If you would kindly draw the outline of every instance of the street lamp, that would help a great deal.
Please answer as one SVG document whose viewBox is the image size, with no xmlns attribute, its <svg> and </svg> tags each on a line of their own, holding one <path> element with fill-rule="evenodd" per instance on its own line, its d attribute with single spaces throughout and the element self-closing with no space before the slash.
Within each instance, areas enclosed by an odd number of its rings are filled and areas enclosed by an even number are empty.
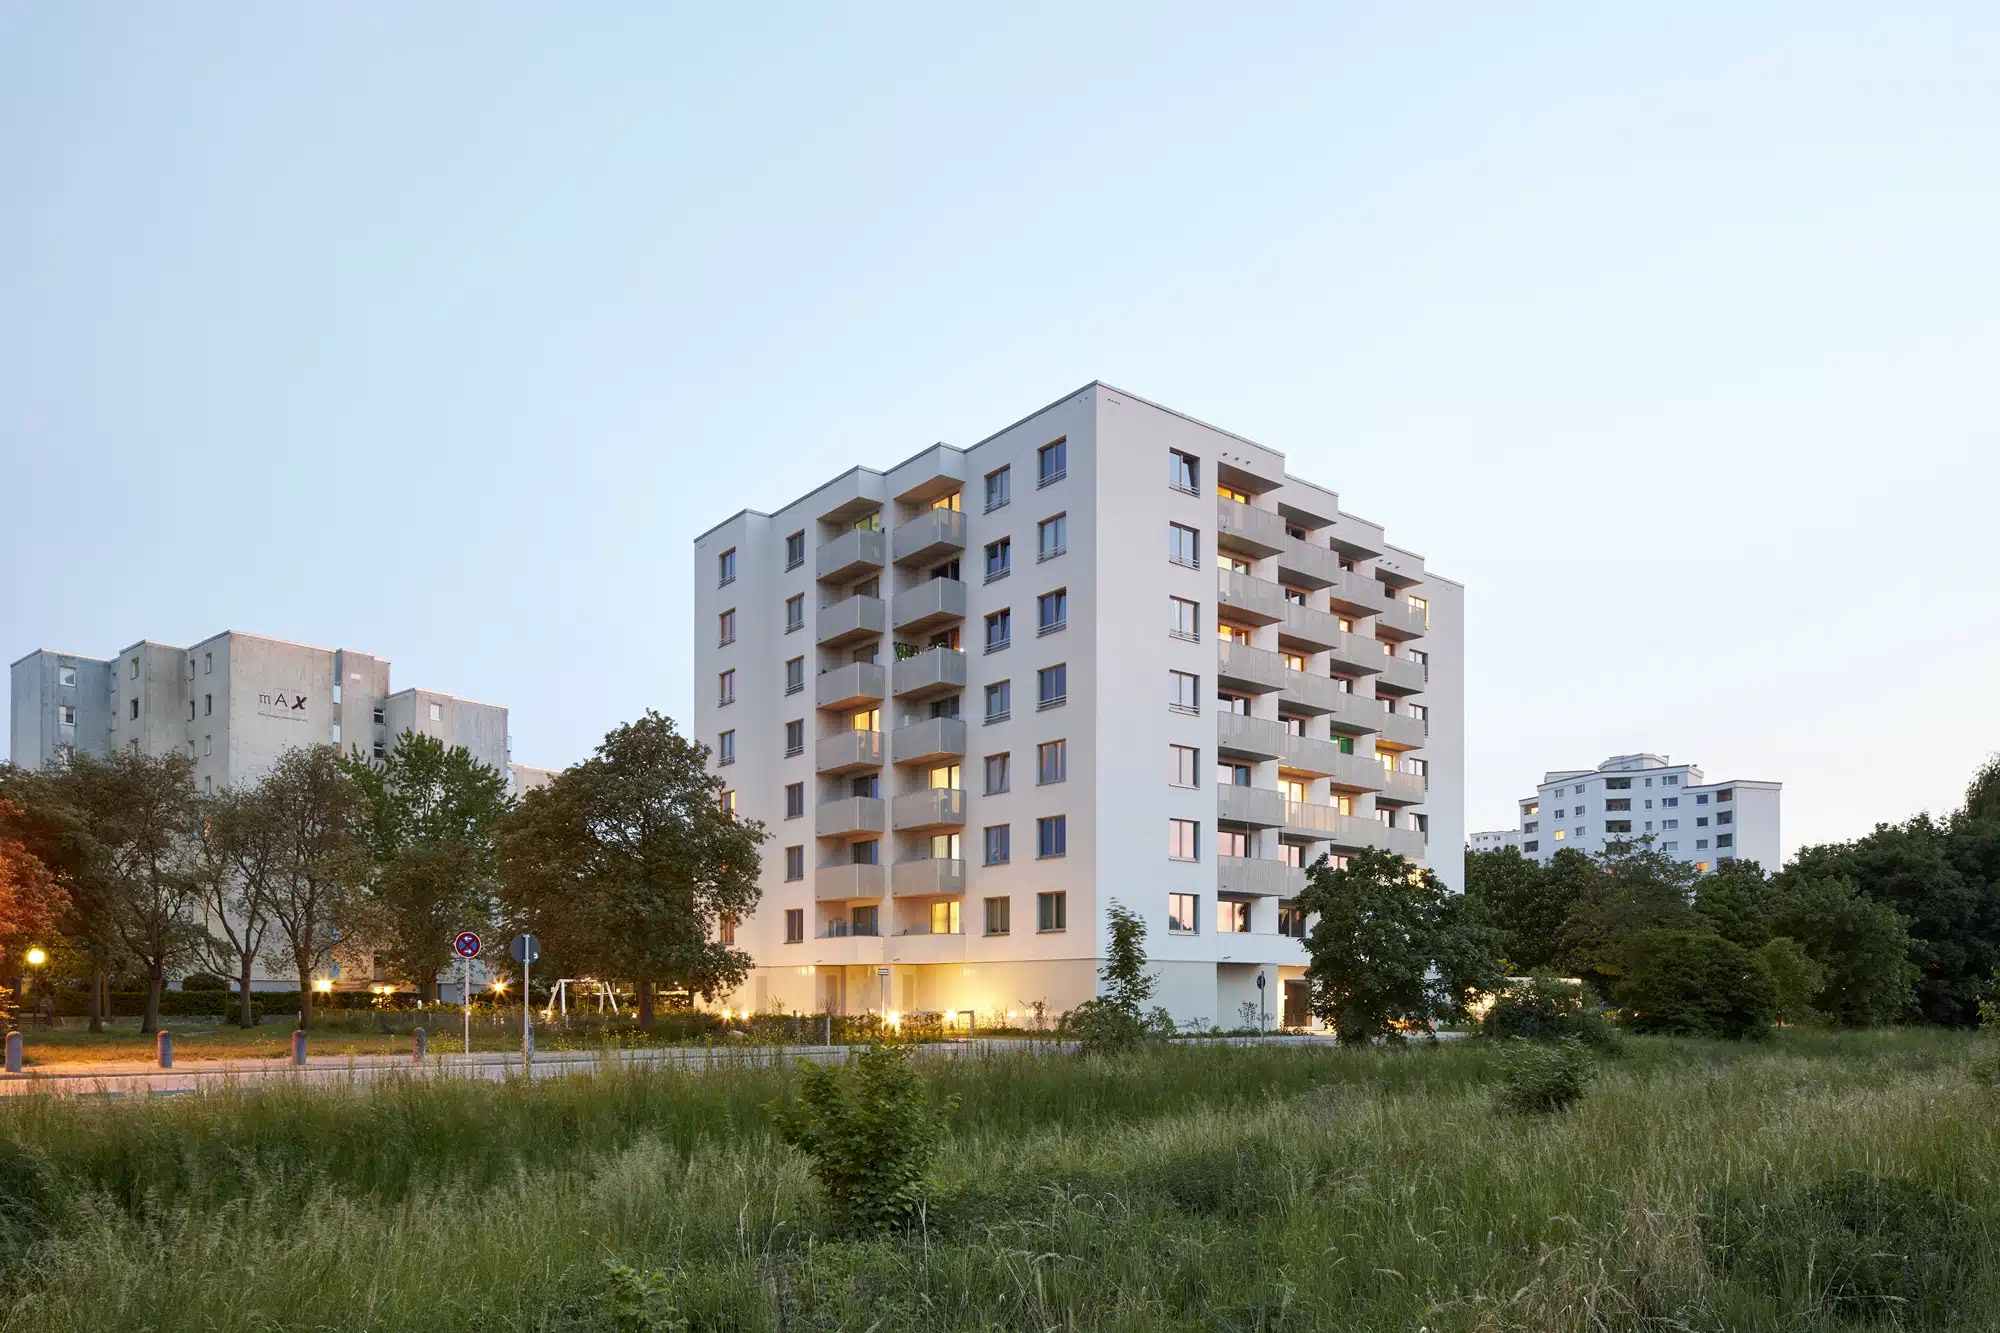
<svg viewBox="0 0 2000 1333">
<path fill-rule="evenodd" d="M 38 946 L 29 948 L 26 954 L 26 961 L 30 967 L 39 967 L 45 965 L 48 959 L 48 953 L 42 948 Z"/>
</svg>

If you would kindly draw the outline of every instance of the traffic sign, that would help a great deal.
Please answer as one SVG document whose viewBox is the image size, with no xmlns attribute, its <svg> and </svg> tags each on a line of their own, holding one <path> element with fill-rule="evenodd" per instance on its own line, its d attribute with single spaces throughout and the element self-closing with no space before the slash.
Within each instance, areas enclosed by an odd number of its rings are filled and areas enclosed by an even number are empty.
<svg viewBox="0 0 2000 1333">
<path fill-rule="evenodd" d="M 480 939 L 475 932 L 463 932 L 458 935 L 454 942 L 454 952 L 462 958 L 469 959 L 475 958 L 479 954 L 481 947 Z"/>
<path fill-rule="evenodd" d="M 539 961 L 539 939 L 535 934 L 530 933 L 516 936 L 510 944 L 510 954 L 514 961 L 525 965 Z"/>
</svg>

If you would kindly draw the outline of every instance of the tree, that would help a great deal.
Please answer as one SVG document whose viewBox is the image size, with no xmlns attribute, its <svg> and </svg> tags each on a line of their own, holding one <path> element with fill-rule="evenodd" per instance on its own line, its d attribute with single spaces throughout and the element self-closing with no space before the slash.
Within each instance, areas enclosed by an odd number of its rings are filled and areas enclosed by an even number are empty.
<svg viewBox="0 0 2000 1333">
<path fill-rule="evenodd" d="M 1772 933 L 1766 912 L 1768 894 L 1766 877 L 1757 862 L 1723 860 L 1716 870 L 1700 877 L 1694 886 L 1694 915 L 1701 924 L 1747 949 L 1758 950 L 1770 939 Z"/>
<path fill-rule="evenodd" d="M 1481 905 L 1490 924 L 1498 933 L 1507 963 L 1518 972 L 1527 973 L 1551 967 L 1558 962 L 1563 928 L 1580 897 L 1578 877 L 1563 873 L 1573 857 L 1582 861 L 1587 873 L 1595 873 L 1581 853 L 1566 849 L 1556 854 L 1550 872 L 1512 847 L 1465 853 L 1466 898 Z"/>
<path fill-rule="evenodd" d="M 1637 1031 L 1672 1035 L 1746 1038 L 1766 1032 L 1775 1015 L 1777 998 L 1770 972 L 1755 954 L 1713 932 L 1698 930 L 1653 929 L 1638 932 L 1625 942 L 1619 986 L 1614 998 L 1627 1010 L 1625 1022 Z"/>
<path fill-rule="evenodd" d="M 265 955 L 272 922 L 270 907 L 273 881 L 285 845 L 262 786 L 246 791 L 226 790 L 199 798 L 190 837 L 193 847 L 192 882 L 208 928 L 202 941 L 208 965 L 238 981 L 238 1026 L 254 1026 L 257 1020 L 251 992 L 255 962 Z"/>
<path fill-rule="evenodd" d="M 1962 813 L 1962 817 L 1971 820 L 2000 822 L 2000 754 L 1992 754 L 1980 767 L 1967 787 Z"/>
<path fill-rule="evenodd" d="M 1352 856 L 1344 869 L 1333 869 L 1324 855 L 1312 867 L 1296 906 L 1316 918 L 1305 944 L 1311 959 L 1308 971 L 1314 1013 L 1334 1028 L 1343 1044 L 1391 1036 L 1399 1023 L 1428 1027 L 1441 1019 L 1462 1014 L 1468 1001 L 1498 988 L 1501 982 L 1498 934 L 1478 921 L 1463 899 L 1449 893 L 1430 870 L 1413 866 L 1391 853 L 1371 849 Z"/>
<path fill-rule="evenodd" d="M 498 891 L 498 859 L 494 831 L 510 807 L 504 776 L 476 760 L 467 749 L 405 731 L 383 761 L 372 761 L 355 754 L 343 762 L 365 800 L 361 832 L 374 861 L 360 915 L 394 975 L 415 982 L 425 1003 L 436 1002 L 439 968 L 446 960 L 450 941 L 461 931 L 487 929 Z"/>
<path fill-rule="evenodd" d="M 1572 861 L 1569 872 L 1578 878 L 1578 900 L 1563 931 L 1563 961 L 1595 985 L 1601 993 L 1611 993 L 1623 971 L 1626 942 L 1636 934 L 1653 930 L 1690 928 L 1692 889 L 1698 873 L 1692 867 L 1643 843 L 1619 844 L 1587 862 Z M 1586 862 L 1594 867 L 1595 874 L 1586 878 L 1581 869 Z"/>
<path fill-rule="evenodd" d="M 753 960 L 718 939 L 720 919 L 744 920 L 758 901 L 759 848 L 766 835 L 761 824 L 740 819 L 721 805 L 722 782 L 707 771 L 708 748 L 680 735 L 671 721 L 652 711 L 608 734 L 593 756 L 527 796 L 500 824 L 500 851 L 505 908 L 518 925 L 542 935 L 548 955 L 583 973 L 634 979 L 641 1025 L 653 1021 L 653 989 L 658 982 L 709 999 L 739 986 Z"/>
<path fill-rule="evenodd" d="M 1794 1026 L 1823 1021 L 1824 1014 L 1814 1006 L 1826 983 L 1827 970 L 1812 959 L 1798 941 L 1786 936 L 1775 936 L 1757 948 L 1753 955 L 1772 979 L 1774 1000 L 1773 1017 L 1778 1023 Z"/>
<path fill-rule="evenodd" d="M 1877 1026 L 1895 1021 L 1913 1007 L 1919 970 L 1910 958 L 1912 943 L 1904 919 L 1893 908 L 1862 896 L 1847 878 L 1816 878 L 1789 868 L 1773 879 L 1764 915 L 1771 934 L 1796 941 L 1810 960 L 1822 971 L 1821 984 L 1810 1003 L 1828 1022 L 1845 1027 Z"/>
<path fill-rule="evenodd" d="M 66 947 L 61 952 L 83 962 L 90 980 L 89 1023 L 91 1032 L 100 1033 L 109 1014 L 109 970 L 117 958 L 116 939 L 110 923 L 111 896 L 105 866 L 107 854 L 87 815 L 69 797 L 74 778 L 67 764 L 59 763 L 49 771 L 39 772 L 0 763 L 0 798 L 10 803 L 13 813 L 0 818 L 0 823 L 50 874 L 68 901 L 57 925 Z"/>
<path fill-rule="evenodd" d="M 0 798 L 0 963 L 7 964 L 15 978 L 15 993 L 19 993 L 19 971 L 27 949 L 50 934 L 69 904 L 67 895 L 48 870 L 23 842 L 8 835 L 8 825 L 22 816 L 20 808 Z"/>
<path fill-rule="evenodd" d="M 1107 910 L 1107 926 L 1110 938 L 1105 961 L 1097 973 L 1103 983 L 1103 994 L 1086 1001 L 1062 1015 L 1058 1030 L 1060 1036 L 1078 1041 L 1085 1053 L 1109 1053 L 1129 1049 L 1143 1041 L 1147 1031 L 1144 1007 L 1157 991 L 1157 979 L 1151 972 L 1144 944 L 1147 928 L 1142 915 L 1114 900 Z"/>
<path fill-rule="evenodd" d="M 276 839 L 267 896 L 269 915 L 279 935 L 274 952 L 276 961 L 296 974 L 300 989 L 300 1027 L 310 1028 L 313 1015 L 313 974 L 331 963 L 336 940 L 369 868 L 368 849 L 359 832 L 365 802 L 333 746 L 317 745 L 285 750 L 263 781 L 261 791 Z"/>
<path fill-rule="evenodd" d="M 771 1108 L 781 1141 L 807 1155 L 811 1173 L 825 1191 L 836 1218 L 860 1231 L 885 1232 L 911 1223 L 921 1202 L 925 1172 L 942 1138 L 955 1098 L 933 1108 L 906 1049 L 876 1043 L 863 1050 L 848 1069 L 800 1062 L 801 1089 L 797 1100 Z"/>
</svg>

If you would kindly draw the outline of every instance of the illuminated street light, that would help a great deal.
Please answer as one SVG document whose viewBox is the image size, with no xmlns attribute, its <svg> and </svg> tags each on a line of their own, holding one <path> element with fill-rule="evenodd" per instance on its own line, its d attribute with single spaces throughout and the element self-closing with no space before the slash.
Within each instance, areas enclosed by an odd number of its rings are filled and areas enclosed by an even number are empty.
<svg viewBox="0 0 2000 1333">
<path fill-rule="evenodd" d="M 48 961 L 48 953 L 42 948 L 38 946 L 29 948 L 26 954 L 25 959 L 28 965 L 35 967 L 43 966 Z"/>
<path fill-rule="evenodd" d="M 318 993 L 328 993 L 332 992 L 334 982 L 330 979 L 322 978 L 314 981 L 313 988 Z"/>
</svg>

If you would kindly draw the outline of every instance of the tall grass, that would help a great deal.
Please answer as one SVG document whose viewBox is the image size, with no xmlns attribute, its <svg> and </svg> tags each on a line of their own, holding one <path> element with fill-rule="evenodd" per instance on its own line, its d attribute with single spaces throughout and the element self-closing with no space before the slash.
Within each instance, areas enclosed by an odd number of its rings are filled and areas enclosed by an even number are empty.
<svg viewBox="0 0 2000 1333">
<path fill-rule="evenodd" d="M 1794 1036 L 1759 1047 L 1634 1040 L 1575 1109 L 1536 1121 L 1493 1111 L 1493 1052 L 1479 1043 L 1367 1052 L 1201 1046 L 1102 1063 L 1029 1056 L 925 1065 L 936 1092 L 960 1098 L 922 1228 L 904 1241 L 857 1241 L 832 1231 L 798 1159 L 775 1143 L 762 1107 L 788 1090 L 787 1070 L 638 1071 L 502 1086 L 413 1079 L 353 1093 L 277 1087 L 119 1103 L 20 1097 L 0 1106 L 0 1329 L 574 1329 L 615 1327 L 612 1264 L 643 1270 L 654 1327 L 730 1328 L 1489 1329 L 1986 1327 L 2000 1323 L 1999 1095 L 1966 1077 L 1967 1041 L 1942 1033 Z"/>
</svg>

